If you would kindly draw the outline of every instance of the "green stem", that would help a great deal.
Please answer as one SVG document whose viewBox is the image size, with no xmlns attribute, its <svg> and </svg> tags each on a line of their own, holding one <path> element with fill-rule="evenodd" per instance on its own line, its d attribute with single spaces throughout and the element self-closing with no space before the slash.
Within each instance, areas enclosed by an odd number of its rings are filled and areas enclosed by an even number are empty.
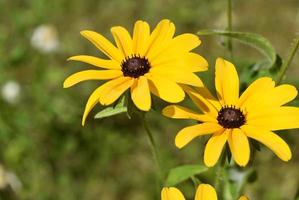
<svg viewBox="0 0 299 200">
<path fill-rule="evenodd" d="M 293 59 L 299 47 L 299 38 L 297 38 L 296 40 L 295 38 L 295 43 L 293 47 L 290 52 L 286 62 L 284 62 L 283 66 L 282 66 L 280 71 L 278 75 L 277 82 L 277 84 L 281 83 L 281 82 L 283 79 L 285 74 Z"/>
<path fill-rule="evenodd" d="M 221 189 L 220 187 L 220 183 L 221 183 L 223 179 L 222 174 L 224 169 L 222 165 L 220 164 L 219 164 L 216 169 L 216 173 L 215 177 L 214 186 L 217 192 L 220 193 Z"/>
<path fill-rule="evenodd" d="M 232 30 L 232 0 L 227 0 L 227 28 L 230 33 Z M 228 50 L 230 54 L 230 58 L 232 61 L 233 57 L 233 50 L 232 41 L 230 37 L 229 37 L 227 41 L 228 42 L 227 46 L 228 44 Z"/>
<path fill-rule="evenodd" d="M 200 183 L 200 182 L 195 176 L 191 176 L 190 178 L 193 183 L 195 190 L 197 189 L 197 188 Z"/>
<path fill-rule="evenodd" d="M 142 118 L 142 122 L 147 134 L 150 146 L 154 160 L 156 165 L 157 171 L 157 178 L 159 182 L 159 183 L 161 186 L 164 180 L 163 172 L 161 166 L 158 155 L 158 151 L 153 135 L 145 118 L 145 114 L 143 114 L 141 118 Z"/>
<path fill-rule="evenodd" d="M 220 194 L 222 190 L 221 186 L 223 181 L 224 176 L 226 168 L 225 165 L 226 159 L 226 155 L 224 152 L 221 156 L 220 161 L 216 169 L 216 172 L 214 184 L 216 191 Z"/>
</svg>

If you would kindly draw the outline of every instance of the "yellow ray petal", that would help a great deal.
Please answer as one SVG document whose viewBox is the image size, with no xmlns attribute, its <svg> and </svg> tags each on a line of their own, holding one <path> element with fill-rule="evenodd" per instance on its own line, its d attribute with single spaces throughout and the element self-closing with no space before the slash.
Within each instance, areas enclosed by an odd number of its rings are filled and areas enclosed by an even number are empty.
<svg viewBox="0 0 299 200">
<path fill-rule="evenodd" d="M 102 86 L 98 87 L 90 96 L 86 104 L 84 112 L 82 119 L 82 126 L 86 125 L 85 124 L 86 119 L 89 113 L 92 109 L 99 101 L 99 99 L 102 93 L 103 88 L 103 84 Z"/>
<path fill-rule="evenodd" d="M 182 148 L 195 138 L 200 136 L 205 135 L 211 134 L 218 131 L 223 130 L 223 128 L 219 125 L 216 123 L 209 122 L 205 122 L 205 123 L 189 126 L 181 130 L 176 136 L 175 140 L 175 144 L 178 148 Z"/>
<path fill-rule="evenodd" d="M 177 84 L 174 82 L 164 78 L 158 76 L 154 76 L 150 74 L 148 74 L 146 75 L 149 80 L 150 91 L 157 96 L 166 101 L 172 103 L 177 103 L 183 100 L 185 96 L 185 94 L 181 87 Z"/>
<path fill-rule="evenodd" d="M 290 160 L 292 156 L 291 151 L 287 143 L 281 138 L 277 135 L 270 131 L 261 128 L 248 125 L 245 125 L 241 127 L 242 131 L 244 131 L 248 137 L 252 138 L 260 142 L 266 146 L 274 152 L 278 157 L 284 161 L 286 161 Z"/>
<path fill-rule="evenodd" d="M 157 75 L 173 81 L 179 83 L 195 86 L 199 87 L 203 87 L 203 84 L 200 78 L 193 73 L 191 72 L 175 69 L 170 70 L 166 70 L 162 68 L 151 68 L 150 71 L 153 75 Z"/>
<path fill-rule="evenodd" d="M 116 79 L 115 79 L 104 84 L 103 87 L 102 93 L 100 97 L 100 103 L 103 105 L 109 105 L 116 101 L 133 83 L 133 79 L 129 77 L 120 77 Z"/>
<path fill-rule="evenodd" d="M 184 196 L 183 195 L 177 188 L 173 187 L 164 187 L 161 192 L 161 200 L 185 200 Z"/>
<path fill-rule="evenodd" d="M 247 137 L 242 131 L 241 129 L 237 128 L 233 129 L 232 128 L 232 132 L 229 134 L 228 141 L 229 145 L 233 158 L 239 166 L 246 166 L 249 160 L 250 156 L 250 150 L 249 143 Z"/>
<path fill-rule="evenodd" d="M 171 41 L 173 36 L 175 32 L 175 27 L 173 23 L 166 19 L 164 19 L 158 24 L 150 36 L 149 42 L 149 46 L 148 50 L 145 55 L 150 61 L 152 60 L 164 50 Z"/>
<path fill-rule="evenodd" d="M 239 97 L 239 80 L 237 72 L 233 64 L 221 58 L 217 58 L 216 63 L 215 80 L 215 84 L 218 97 L 222 105 L 236 105 L 237 101 Z"/>
<path fill-rule="evenodd" d="M 244 103 L 245 109 L 249 112 L 259 112 L 262 110 L 268 109 L 272 107 L 278 107 L 282 105 L 287 103 L 292 100 L 297 96 L 297 91 L 295 87 L 290 85 L 285 84 L 274 88 L 269 88 L 266 90 L 261 91 L 258 93 L 257 91 L 255 94 L 252 98 Z"/>
<path fill-rule="evenodd" d="M 68 77 L 64 82 L 63 87 L 66 88 L 70 87 L 80 82 L 88 80 L 103 80 L 112 79 L 117 77 L 122 76 L 122 72 L 119 70 L 86 70 L 84 71 L 78 72 Z"/>
<path fill-rule="evenodd" d="M 217 123 L 217 120 L 208 115 L 201 114 L 197 114 L 197 113 L 187 108 L 181 106 L 175 105 L 171 105 L 166 107 L 165 107 L 162 112 L 164 116 L 177 119 L 192 119 L 203 122 L 213 122 Z"/>
<path fill-rule="evenodd" d="M 132 39 L 130 35 L 126 29 L 120 26 L 116 26 L 111 28 L 111 32 L 119 49 L 121 50 L 125 58 L 126 57 L 131 56 L 133 53 L 133 44 Z"/>
<path fill-rule="evenodd" d="M 182 57 L 185 61 L 185 65 L 189 67 L 187 68 L 193 72 L 197 72 L 204 71 L 208 70 L 208 63 L 206 59 L 199 55 L 195 53 L 189 52 L 191 53 L 189 53 Z"/>
<path fill-rule="evenodd" d="M 281 107 L 271 108 L 267 110 L 263 110 L 259 112 L 249 113 L 247 114 L 246 119 L 247 123 L 246 124 L 255 126 L 267 129 L 268 130 L 273 130 L 271 131 L 277 130 L 290 129 L 299 128 L 299 108 L 295 107 L 290 107 L 285 106 Z"/>
<path fill-rule="evenodd" d="M 140 110 L 147 111 L 151 108 L 151 97 L 148 82 L 146 78 L 147 77 L 141 76 L 138 79 L 137 78 L 131 88 L 131 97 L 134 103 Z"/>
<path fill-rule="evenodd" d="M 207 184 L 200 184 L 197 189 L 195 197 L 195 200 L 217 200 L 217 195 L 216 191 L 211 185 Z"/>
<path fill-rule="evenodd" d="M 150 60 L 151 65 L 152 69 L 157 67 L 162 69 L 163 68 L 166 70 L 181 69 L 186 71 L 195 72 L 206 71 L 208 68 L 208 64 L 206 60 L 201 56 L 195 53 L 189 52 L 188 53 L 184 53 L 168 54 L 167 55 L 158 57 L 153 60 Z"/>
<path fill-rule="evenodd" d="M 145 56 L 145 52 L 147 51 L 149 43 L 150 32 L 150 28 L 147 22 L 139 20 L 135 23 L 134 27 L 133 36 L 133 53 L 141 56 L 141 57 Z"/>
<path fill-rule="evenodd" d="M 208 96 L 202 96 L 209 93 L 207 93 L 199 94 L 198 92 L 187 86 L 182 86 L 184 90 L 188 95 L 197 107 L 203 112 L 211 115 L 212 117 L 216 118 L 218 114 L 217 106 L 216 108 L 215 105 L 217 105 L 212 103 L 214 102 L 209 100 L 211 99 L 208 99 L 212 97 Z M 203 91 L 206 89 L 202 89 Z"/>
<path fill-rule="evenodd" d="M 217 162 L 221 154 L 223 148 L 228 138 L 228 134 L 232 131 L 228 129 L 225 130 L 222 130 L 214 134 L 213 135 L 208 141 L 205 148 L 204 153 L 204 161 L 205 165 L 209 167 L 213 167 Z"/>
<path fill-rule="evenodd" d="M 238 105 L 239 107 L 243 106 L 242 107 L 246 106 L 246 103 L 251 98 L 256 94 L 261 92 L 266 91 L 274 87 L 274 83 L 271 78 L 267 77 L 263 77 L 256 80 L 251 84 L 249 86 L 243 93 L 239 99 L 238 101 Z M 243 105 L 244 103 L 245 105 Z"/>
<path fill-rule="evenodd" d="M 189 33 L 185 33 L 177 36 L 174 38 L 172 40 L 165 50 L 160 54 L 157 57 L 157 58 L 175 54 L 180 54 L 188 52 L 200 45 L 201 41 L 199 40 L 198 36 Z"/>
<path fill-rule="evenodd" d="M 80 32 L 82 36 L 83 36 L 91 42 L 101 51 L 110 58 L 119 62 L 120 63 L 124 58 L 119 50 L 112 44 L 103 36 L 100 34 L 93 31 L 90 31 L 86 30 Z"/>
<path fill-rule="evenodd" d="M 238 199 L 241 200 L 249 200 L 249 198 L 245 196 L 242 196 Z"/>
<path fill-rule="evenodd" d="M 214 106 L 217 111 L 221 109 L 221 105 L 219 101 L 212 95 L 208 89 L 204 86 L 205 87 L 197 87 L 196 86 L 195 91 L 205 97 L 208 102 Z"/>
<path fill-rule="evenodd" d="M 114 60 L 107 60 L 98 58 L 93 56 L 83 55 L 79 55 L 77 56 L 73 56 L 69 58 L 68 59 L 68 60 L 79 61 L 89 64 L 90 64 L 97 67 L 108 69 L 121 69 L 120 63 L 119 63 Z"/>
</svg>

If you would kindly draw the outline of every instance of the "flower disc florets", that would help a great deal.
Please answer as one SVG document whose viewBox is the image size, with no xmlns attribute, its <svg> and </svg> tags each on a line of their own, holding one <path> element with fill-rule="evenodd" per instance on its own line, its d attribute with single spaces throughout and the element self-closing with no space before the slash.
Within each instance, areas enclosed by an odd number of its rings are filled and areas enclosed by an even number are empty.
<svg viewBox="0 0 299 200">
<path fill-rule="evenodd" d="M 130 57 L 128 57 L 123 61 L 121 65 L 124 76 L 127 76 L 137 78 L 145 74 L 149 71 L 150 67 L 150 65 L 148 59 L 144 57 L 140 57 L 139 55 L 134 55 Z"/>
<path fill-rule="evenodd" d="M 222 109 L 218 112 L 218 116 L 217 119 L 219 124 L 225 128 L 231 129 L 232 128 L 238 128 L 245 124 L 246 120 L 244 115 L 242 111 L 234 106 L 225 106 L 221 108 Z"/>
</svg>

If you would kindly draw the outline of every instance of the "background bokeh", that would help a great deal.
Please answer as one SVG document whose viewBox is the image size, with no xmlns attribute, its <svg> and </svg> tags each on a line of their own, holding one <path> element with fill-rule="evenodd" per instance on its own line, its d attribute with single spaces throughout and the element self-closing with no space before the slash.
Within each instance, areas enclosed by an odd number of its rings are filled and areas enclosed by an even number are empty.
<svg viewBox="0 0 299 200">
<path fill-rule="evenodd" d="M 80 30 L 89 29 L 97 31 L 111 39 L 110 26 L 122 25 L 131 30 L 135 21 L 140 18 L 148 21 L 152 27 L 163 18 L 170 18 L 176 25 L 177 33 L 196 32 L 201 29 L 226 29 L 226 1 L 214 0 L 188 0 L 184 1 L 174 0 L 90 0 L 86 1 L 74 0 L 0 0 L 0 87 L 1 91 L 0 104 L 0 199 L 49 200 L 97 199 L 106 200 L 144 200 L 157 199 L 156 194 L 155 167 L 145 133 L 139 121 L 127 119 L 125 114 L 102 120 L 94 120 L 92 116 L 103 108 L 97 106 L 91 114 L 85 127 L 81 127 L 81 118 L 87 98 L 98 83 L 90 81 L 66 90 L 61 87 L 64 79 L 73 72 L 90 67 L 83 64 L 65 61 L 69 56 L 80 54 L 99 55 L 99 51 L 79 34 Z M 233 0 L 233 30 L 259 33 L 268 38 L 282 57 L 286 58 L 293 39 L 299 30 L 299 0 L 253 0 L 249 1 Z M 288 132 L 281 132 L 282 137 L 286 139 L 290 145 L 293 153 L 293 159 L 286 164 L 265 148 L 260 151 L 252 162 L 259 173 L 257 181 L 246 186 L 245 191 L 254 200 L 286 200 L 293 199 L 299 186 L 299 129 Z M 205 139 L 198 139 L 182 150 L 176 149 L 173 142 L 176 133 L 179 129 L 192 122 L 180 120 L 175 121 L 162 117 L 158 111 L 151 112 L 148 119 L 161 152 L 160 158 L 165 171 L 177 165 L 202 163 L 202 151 Z M 211 71 L 199 74 L 207 83 L 212 83 L 215 58 L 219 56 L 229 58 L 223 43 L 226 39 L 215 36 L 201 37 L 202 45 L 197 49 L 209 62 Z M 240 72 L 263 57 L 260 53 L 250 47 L 234 42 L 234 63 L 240 63 L 237 68 Z M 298 76 L 299 54 L 292 64 L 285 81 L 299 86 Z M 194 188 L 188 181 L 180 186 L 188 198 L 192 197 Z M 207 173 L 202 178 L 209 182 L 211 174 Z M 159 101 L 158 108 L 166 104 Z"/>
</svg>

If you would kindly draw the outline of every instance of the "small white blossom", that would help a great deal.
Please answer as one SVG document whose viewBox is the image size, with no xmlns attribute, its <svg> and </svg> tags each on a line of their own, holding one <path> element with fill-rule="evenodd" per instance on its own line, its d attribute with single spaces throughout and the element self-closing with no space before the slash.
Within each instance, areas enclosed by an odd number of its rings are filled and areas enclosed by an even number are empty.
<svg viewBox="0 0 299 200">
<path fill-rule="evenodd" d="M 13 104 L 17 103 L 19 99 L 21 88 L 18 82 L 12 80 L 7 82 L 2 86 L 1 92 L 2 98 L 7 102 Z"/>
<path fill-rule="evenodd" d="M 51 25 L 40 25 L 35 29 L 31 38 L 31 45 L 43 53 L 49 53 L 57 51 L 59 47 L 59 43 L 57 31 L 55 27 Z"/>
</svg>

